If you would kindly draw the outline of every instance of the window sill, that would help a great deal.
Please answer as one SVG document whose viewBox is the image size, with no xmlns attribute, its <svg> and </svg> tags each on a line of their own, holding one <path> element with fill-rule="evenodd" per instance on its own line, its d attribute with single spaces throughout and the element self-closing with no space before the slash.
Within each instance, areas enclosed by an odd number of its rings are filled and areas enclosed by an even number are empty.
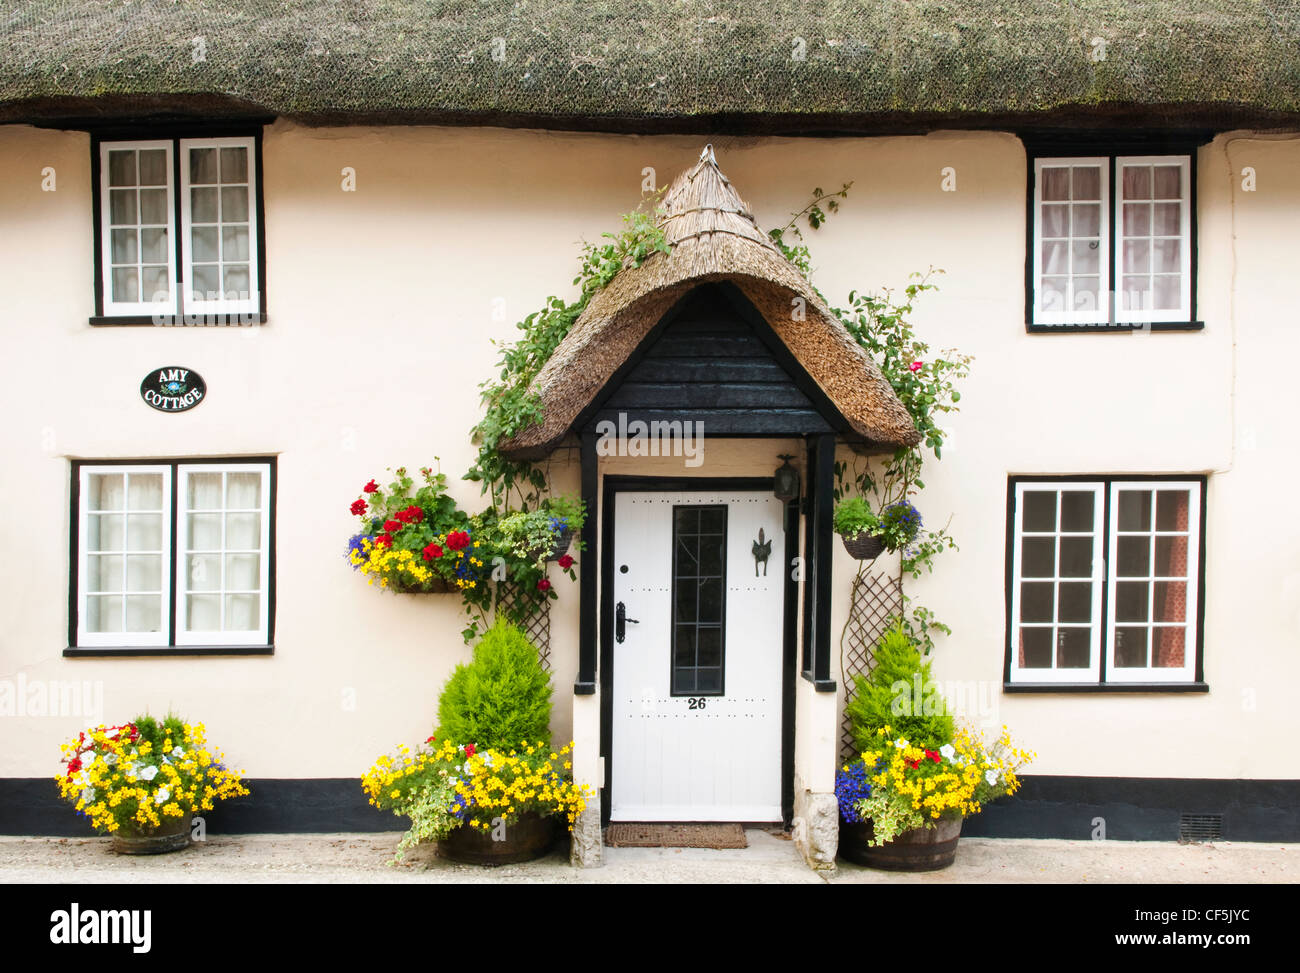
<svg viewBox="0 0 1300 973">
<path fill-rule="evenodd" d="M 1027 332 L 1032 334 L 1047 333 L 1119 333 L 1123 334 L 1149 330 L 1153 332 L 1160 331 L 1194 332 L 1204 330 L 1205 324 L 1202 320 L 1188 322 L 1160 322 L 1145 324 L 1134 323 L 1104 324 L 1046 324 L 1029 322 L 1025 325 Z"/>
<path fill-rule="evenodd" d="M 183 314 L 178 322 L 175 315 L 161 316 L 157 319 L 151 315 L 91 316 L 88 323 L 95 327 L 115 326 L 198 327 L 239 327 L 266 323 L 268 316 L 264 313 L 232 313 L 220 315 L 193 315 L 196 320 L 188 321 Z"/>
<path fill-rule="evenodd" d="M 71 646 L 64 649 L 63 656 L 70 658 L 144 657 L 195 656 L 269 656 L 274 654 L 274 645 L 255 646 L 190 646 L 108 647 L 104 646 L 86 647 Z"/>
<path fill-rule="evenodd" d="M 1062 683 L 1014 683 L 1004 682 L 1003 689 L 1005 693 L 1065 693 L 1069 694 L 1082 693 L 1209 693 L 1209 685 L 1203 682 L 1179 683 L 1088 683 L 1084 684 Z"/>
<path fill-rule="evenodd" d="M 802 678 L 813 685 L 815 691 L 821 693 L 833 693 L 837 691 L 837 685 L 836 681 L 829 679 L 817 679 L 811 674 L 805 671 L 800 673 Z"/>
</svg>

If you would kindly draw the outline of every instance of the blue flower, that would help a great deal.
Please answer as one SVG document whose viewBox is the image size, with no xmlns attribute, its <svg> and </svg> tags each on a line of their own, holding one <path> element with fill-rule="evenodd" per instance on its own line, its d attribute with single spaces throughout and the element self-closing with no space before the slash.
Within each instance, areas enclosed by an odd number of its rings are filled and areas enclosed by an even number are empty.
<svg viewBox="0 0 1300 973">
<path fill-rule="evenodd" d="M 867 768 L 859 758 L 837 773 L 835 788 L 841 819 L 848 824 L 858 823 L 861 819 L 856 808 L 856 804 L 871 794 L 871 786 L 867 776 Z"/>
</svg>

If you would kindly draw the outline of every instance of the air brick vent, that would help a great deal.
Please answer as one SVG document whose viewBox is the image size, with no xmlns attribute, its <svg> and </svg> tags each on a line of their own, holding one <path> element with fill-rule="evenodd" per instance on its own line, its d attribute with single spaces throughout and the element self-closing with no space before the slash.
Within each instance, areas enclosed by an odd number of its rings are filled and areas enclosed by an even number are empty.
<svg viewBox="0 0 1300 973">
<path fill-rule="evenodd" d="M 1217 841 L 1222 839 L 1222 814 L 1202 814 L 1182 813 L 1179 818 L 1179 843 L 1192 843 Z"/>
</svg>

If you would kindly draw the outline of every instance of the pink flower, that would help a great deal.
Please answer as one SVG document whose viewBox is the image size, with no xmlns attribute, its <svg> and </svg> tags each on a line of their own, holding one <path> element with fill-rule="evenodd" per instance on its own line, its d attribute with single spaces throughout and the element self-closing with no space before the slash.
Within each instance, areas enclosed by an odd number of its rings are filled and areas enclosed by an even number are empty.
<svg viewBox="0 0 1300 973">
<path fill-rule="evenodd" d="M 923 362 L 919 361 L 914 361 L 909 367 L 910 372 L 916 372 L 920 370 L 923 366 Z"/>
</svg>

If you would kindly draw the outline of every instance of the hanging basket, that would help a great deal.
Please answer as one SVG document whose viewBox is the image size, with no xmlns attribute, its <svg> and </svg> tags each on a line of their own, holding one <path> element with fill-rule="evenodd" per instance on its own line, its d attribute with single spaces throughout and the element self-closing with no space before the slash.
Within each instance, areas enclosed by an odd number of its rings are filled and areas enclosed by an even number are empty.
<svg viewBox="0 0 1300 973">
<path fill-rule="evenodd" d="M 551 561 L 557 560 L 565 554 L 570 546 L 574 532 L 571 527 L 565 527 L 556 534 L 555 542 L 550 552 L 547 556 L 546 560 Z"/>
<path fill-rule="evenodd" d="M 932 828 L 919 828 L 906 831 L 879 846 L 871 846 L 874 833 L 870 820 L 854 824 L 840 823 L 838 856 L 848 861 L 881 870 L 918 872 L 939 870 L 951 866 L 955 859 L 963 818 L 959 816 L 940 818 Z"/>
<path fill-rule="evenodd" d="M 872 535 L 865 532 L 861 532 L 854 536 L 841 535 L 844 547 L 851 556 L 858 560 L 873 560 L 885 551 L 884 541 L 878 536 Z"/>
<path fill-rule="evenodd" d="M 451 582 L 440 576 L 435 576 L 430 581 L 423 585 L 413 582 L 399 581 L 389 586 L 393 592 L 408 594 L 439 594 L 452 592 L 457 588 Z"/>
</svg>

